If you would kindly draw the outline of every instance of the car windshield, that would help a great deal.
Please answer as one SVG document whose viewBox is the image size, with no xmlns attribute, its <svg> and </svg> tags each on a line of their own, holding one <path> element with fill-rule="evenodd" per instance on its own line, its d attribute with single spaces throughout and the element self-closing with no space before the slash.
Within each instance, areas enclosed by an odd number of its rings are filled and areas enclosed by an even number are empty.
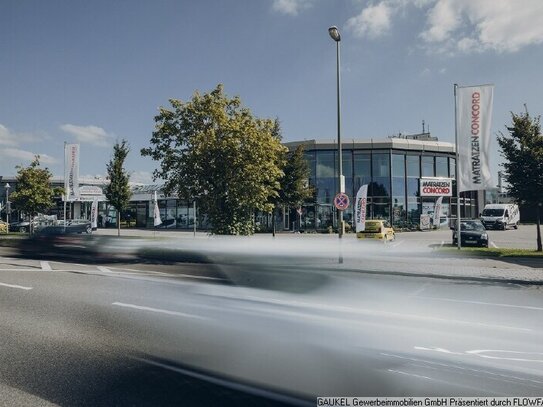
<svg viewBox="0 0 543 407">
<path fill-rule="evenodd" d="M 484 231 L 485 229 L 483 225 L 479 222 L 462 222 L 461 225 L 461 230 L 472 231 Z"/>
<path fill-rule="evenodd" d="M 505 209 L 484 209 L 482 213 L 482 216 L 490 216 L 494 217 L 503 216 L 504 210 Z"/>
</svg>

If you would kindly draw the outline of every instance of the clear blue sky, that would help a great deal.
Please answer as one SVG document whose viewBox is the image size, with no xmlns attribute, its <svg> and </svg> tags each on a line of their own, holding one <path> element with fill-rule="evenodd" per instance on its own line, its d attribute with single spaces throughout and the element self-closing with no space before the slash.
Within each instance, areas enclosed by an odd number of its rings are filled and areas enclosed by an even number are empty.
<svg viewBox="0 0 543 407">
<path fill-rule="evenodd" d="M 512 111 L 521 112 L 525 102 L 533 115 L 543 114 L 543 0 L 372 0 L 216 0 L 186 1 L 182 0 L 114 1 L 23 0 L 1 2 L 0 15 L 0 175 L 13 175 L 17 164 L 28 165 L 36 153 L 55 175 L 63 174 L 63 141 L 81 143 L 81 175 L 103 175 L 116 139 L 128 139 L 132 149 L 126 166 L 135 181 L 149 182 L 155 163 L 139 155 L 139 149 L 148 145 L 158 106 L 167 105 L 169 98 L 189 99 L 195 90 L 206 92 L 222 82 L 228 95 L 239 95 L 256 116 L 281 119 L 284 140 L 336 139 L 335 46 L 326 29 L 336 24 L 342 33 L 342 122 L 344 139 L 385 138 L 392 134 L 421 132 L 423 118 L 441 141 L 454 141 L 454 111 L 453 84 L 468 85 L 495 83 L 493 134 L 504 129 Z M 497 170 L 497 142 L 495 148 L 493 169 Z"/>
</svg>

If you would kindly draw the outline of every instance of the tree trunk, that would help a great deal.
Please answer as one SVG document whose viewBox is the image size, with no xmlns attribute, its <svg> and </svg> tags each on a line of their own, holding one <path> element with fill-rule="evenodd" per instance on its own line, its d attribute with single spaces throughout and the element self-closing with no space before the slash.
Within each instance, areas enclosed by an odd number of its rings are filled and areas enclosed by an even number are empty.
<svg viewBox="0 0 543 407">
<path fill-rule="evenodd" d="M 117 223 L 118 237 L 120 237 L 120 211 L 117 211 Z"/>
<path fill-rule="evenodd" d="M 275 237 L 276 233 L 276 226 L 275 222 L 276 218 L 276 209 L 275 206 L 272 212 L 272 236 Z"/>
<path fill-rule="evenodd" d="M 542 245 L 541 228 L 541 204 L 537 206 L 536 216 L 537 224 L 537 251 L 542 253 L 543 249 Z"/>
</svg>

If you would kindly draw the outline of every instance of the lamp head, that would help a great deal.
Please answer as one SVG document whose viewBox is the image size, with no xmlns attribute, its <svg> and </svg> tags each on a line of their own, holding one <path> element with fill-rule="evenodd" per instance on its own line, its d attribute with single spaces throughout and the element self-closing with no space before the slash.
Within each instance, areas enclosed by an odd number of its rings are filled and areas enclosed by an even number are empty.
<svg viewBox="0 0 543 407">
<path fill-rule="evenodd" d="M 331 26 L 328 30 L 329 34 L 333 40 L 337 42 L 341 41 L 341 38 L 340 33 L 337 27 L 335 26 Z"/>
</svg>

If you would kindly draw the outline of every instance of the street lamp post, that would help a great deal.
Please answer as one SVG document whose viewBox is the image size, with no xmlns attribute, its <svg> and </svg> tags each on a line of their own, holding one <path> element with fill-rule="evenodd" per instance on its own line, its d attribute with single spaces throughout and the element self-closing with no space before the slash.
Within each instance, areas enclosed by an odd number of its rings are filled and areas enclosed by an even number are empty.
<svg viewBox="0 0 543 407">
<path fill-rule="evenodd" d="M 336 26 L 331 26 L 328 30 L 330 36 L 336 43 L 336 52 L 337 56 L 336 60 L 337 66 L 337 130 L 338 156 L 338 163 L 339 167 L 338 176 L 338 188 L 340 193 L 344 193 L 344 185 L 342 169 L 342 155 L 341 132 L 341 110 L 340 87 L 340 44 L 341 38 L 339 30 Z M 343 211 L 338 209 L 338 235 L 341 239 L 344 233 L 343 215 Z"/>
<path fill-rule="evenodd" d="M 6 191 L 6 223 L 7 228 L 6 233 L 9 233 L 9 213 L 10 209 L 9 196 L 9 191 L 10 187 L 9 183 L 6 183 L 5 187 Z"/>
</svg>

